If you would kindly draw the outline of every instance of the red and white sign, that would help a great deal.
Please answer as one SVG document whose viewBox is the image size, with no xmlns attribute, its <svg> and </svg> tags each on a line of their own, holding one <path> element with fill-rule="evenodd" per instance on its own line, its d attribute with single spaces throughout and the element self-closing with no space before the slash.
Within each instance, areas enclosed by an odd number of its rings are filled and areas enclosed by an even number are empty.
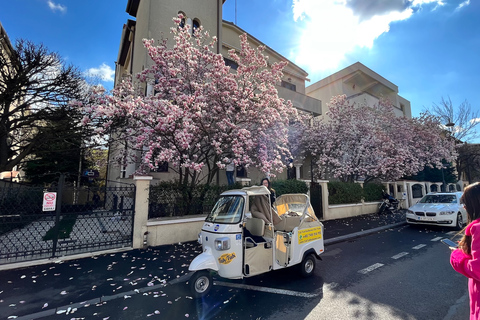
<svg viewBox="0 0 480 320">
<path fill-rule="evenodd" d="M 56 207 L 56 203 L 57 193 L 55 192 L 45 192 L 43 198 L 43 211 L 55 211 Z"/>
</svg>

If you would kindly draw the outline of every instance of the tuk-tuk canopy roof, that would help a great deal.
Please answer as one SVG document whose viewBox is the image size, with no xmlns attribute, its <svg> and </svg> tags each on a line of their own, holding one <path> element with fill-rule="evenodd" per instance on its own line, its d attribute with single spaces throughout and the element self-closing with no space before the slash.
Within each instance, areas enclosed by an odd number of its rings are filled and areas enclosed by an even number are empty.
<svg viewBox="0 0 480 320">
<path fill-rule="evenodd" d="M 270 191 L 264 186 L 250 186 L 252 187 L 247 187 L 240 189 L 235 189 L 226 191 L 221 194 L 223 195 L 246 195 L 250 196 L 263 195 L 269 195 Z"/>
</svg>

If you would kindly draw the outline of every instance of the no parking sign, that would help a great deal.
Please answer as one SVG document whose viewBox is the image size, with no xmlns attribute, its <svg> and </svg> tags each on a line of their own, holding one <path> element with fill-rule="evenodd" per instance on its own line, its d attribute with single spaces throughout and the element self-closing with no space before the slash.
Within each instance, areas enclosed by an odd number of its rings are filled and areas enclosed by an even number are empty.
<svg viewBox="0 0 480 320">
<path fill-rule="evenodd" d="M 56 201 L 57 193 L 55 192 L 45 192 L 43 198 L 43 211 L 55 211 L 56 207 Z"/>
</svg>

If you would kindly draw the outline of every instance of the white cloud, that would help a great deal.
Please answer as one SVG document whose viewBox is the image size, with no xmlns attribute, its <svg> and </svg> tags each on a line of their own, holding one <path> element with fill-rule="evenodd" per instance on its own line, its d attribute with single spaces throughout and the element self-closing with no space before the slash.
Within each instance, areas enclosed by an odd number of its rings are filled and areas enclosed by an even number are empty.
<svg viewBox="0 0 480 320">
<path fill-rule="evenodd" d="M 292 6 L 294 19 L 302 29 L 296 48 L 292 54 L 295 64 L 307 66 L 310 72 L 330 71 L 337 70 L 345 56 L 357 48 L 372 48 L 375 40 L 381 35 L 390 31 L 391 22 L 406 20 L 425 5 L 435 5 L 434 9 L 445 4 L 440 0 L 415 0 L 410 2 L 402 0 L 391 0 L 387 1 L 377 0 L 293 0 Z"/>
<path fill-rule="evenodd" d="M 480 118 L 474 118 L 469 121 L 472 125 L 479 124 L 480 124 Z"/>
<path fill-rule="evenodd" d="M 56 11 L 60 11 L 61 13 L 65 13 L 67 11 L 67 7 L 63 5 L 54 3 L 53 1 L 49 0 L 47 2 L 50 9 L 55 12 Z"/>
<path fill-rule="evenodd" d="M 113 82 L 114 81 L 114 77 L 115 71 L 108 65 L 104 63 L 99 67 L 97 68 L 91 68 L 86 71 L 86 75 L 90 77 L 97 77 L 103 81 L 109 82 Z"/>
<path fill-rule="evenodd" d="M 466 6 L 470 5 L 470 0 L 465 0 L 467 1 L 464 1 L 457 6 L 456 11 L 460 10 L 461 9 Z"/>
</svg>

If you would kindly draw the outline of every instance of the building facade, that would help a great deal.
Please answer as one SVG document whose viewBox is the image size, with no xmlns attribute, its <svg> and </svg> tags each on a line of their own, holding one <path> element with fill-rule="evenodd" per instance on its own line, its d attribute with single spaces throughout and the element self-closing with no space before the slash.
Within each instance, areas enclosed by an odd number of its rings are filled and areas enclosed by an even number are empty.
<svg viewBox="0 0 480 320">
<path fill-rule="evenodd" d="M 216 51 L 223 56 L 226 64 L 235 70 L 235 64 L 229 57 L 228 51 L 232 49 L 240 51 L 240 35 L 246 32 L 232 22 L 222 20 L 222 7 L 225 0 L 205 0 L 201 1 L 181 0 L 128 0 L 126 10 L 131 17 L 123 26 L 116 66 L 115 86 L 128 76 L 135 75 L 151 65 L 151 61 L 141 39 L 156 39 L 168 38 L 173 45 L 170 29 L 173 25 L 172 18 L 181 13 L 185 18 L 185 23 L 194 28 L 202 26 L 218 39 Z M 340 71 L 307 87 L 308 73 L 248 33 L 248 41 L 252 47 L 265 46 L 265 53 L 269 58 L 269 63 L 288 61 L 282 81 L 277 86 L 279 97 L 291 101 L 294 107 L 301 112 L 306 112 L 315 116 L 325 116 L 328 101 L 332 96 L 344 94 L 352 101 L 373 104 L 377 102 L 384 96 L 394 103 L 396 115 L 411 117 L 410 102 L 398 95 L 398 87 L 392 83 L 358 62 Z M 293 167 L 278 175 L 278 179 L 294 178 L 310 180 L 311 176 L 310 159 L 293 159 Z M 239 167 L 236 171 L 236 180 L 245 184 L 258 184 L 264 175 L 253 168 L 246 169 Z M 109 180 L 114 180 L 132 177 L 138 167 L 134 163 L 123 167 L 109 166 L 108 173 Z M 174 180 L 177 176 L 166 165 L 151 173 L 155 180 Z M 217 183 L 227 184 L 226 173 L 221 171 Z M 116 151 L 113 147 L 111 155 Z M 146 94 L 149 88 L 145 88 Z"/>
<path fill-rule="evenodd" d="M 151 65 L 151 61 L 141 39 L 156 39 L 168 38 L 173 43 L 170 29 L 173 25 L 172 18 L 181 13 L 185 18 L 185 23 L 194 28 L 200 26 L 209 31 L 210 35 L 218 38 L 216 51 L 224 57 L 225 63 L 235 69 L 234 62 L 229 59 L 228 51 L 232 49 L 240 51 L 240 35 L 246 32 L 231 22 L 222 20 L 222 6 L 225 1 L 219 0 L 207 0 L 199 2 L 185 0 L 181 1 L 171 0 L 164 1 L 138 0 L 128 0 L 126 11 L 133 18 L 124 23 L 116 65 L 115 86 L 128 76 L 135 75 Z M 308 78 L 308 73 L 266 45 L 264 53 L 269 57 L 269 63 L 288 61 L 288 65 L 283 69 L 284 77 L 277 87 L 279 97 L 292 102 L 293 106 L 302 112 L 307 112 L 317 116 L 322 114 L 322 104 L 320 100 L 306 95 L 305 91 Z M 238 166 L 235 176 L 236 180 L 244 184 L 258 184 L 265 174 L 253 168 L 246 169 Z M 109 166 L 108 173 L 109 180 L 114 180 L 131 177 L 137 168 L 137 164 L 130 164 L 124 167 Z M 161 180 L 173 180 L 178 176 L 166 165 L 155 172 L 151 172 L 153 178 Z M 253 36 L 248 35 L 249 44 L 255 48 L 264 44 Z M 225 172 L 221 171 L 217 182 L 224 185 L 227 181 Z M 282 179 L 287 179 L 287 170 L 277 176 Z M 302 176 L 301 171 L 293 172 L 298 179 Z M 112 148 L 110 156 L 114 156 L 115 148 Z"/>
<path fill-rule="evenodd" d="M 327 105 L 332 96 L 342 95 L 346 95 L 348 100 L 360 104 L 374 105 L 382 99 L 388 99 L 393 105 L 396 116 L 404 116 L 411 119 L 411 109 L 410 102 L 398 94 L 399 91 L 397 86 L 359 62 L 357 62 L 307 87 L 306 92 L 307 95 L 323 101 L 325 106 L 323 112 L 324 116 L 328 109 Z"/>
</svg>

